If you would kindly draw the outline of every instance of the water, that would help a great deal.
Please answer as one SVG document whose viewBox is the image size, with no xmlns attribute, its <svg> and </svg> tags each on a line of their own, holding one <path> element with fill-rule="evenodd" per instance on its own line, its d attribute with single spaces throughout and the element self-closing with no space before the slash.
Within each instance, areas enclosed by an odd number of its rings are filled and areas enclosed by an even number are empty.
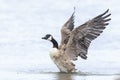
<svg viewBox="0 0 120 80">
<path fill-rule="evenodd" d="M 89 74 L 75 73 L 68 74 L 67 72 L 67 74 L 65 73 L 52 72 L 48 72 L 46 73 L 20 73 L 22 74 L 18 73 L 7 73 L 8 76 L 4 77 L 6 76 L 1 76 L 1 80 L 49 80 L 47 79 L 52 80 L 120 80 L 120 76 L 118 75 L 105 75 L 93 74 Z M 7 74 L 6 73 L 2 73 L 2 75 L 6 75 Z"/>
<path fill-rule="evenodd" d="M 103 0 L 95 0 L 91 1 L 87 0 L 85 2 L 81 0 L 72 1 L 66 0 L 67 1 L 62 0 L 58 1 L 54 0 L 47 1 L 49 0 L 9 0 L 0 0 L 0 76 L 0 80 L 55 80 L 120 80 L 120 46 L 120 40 L 119 35 L 120 37 L 119 29 L 120 31 L 119 22 L 120 20 L 119 15 L 120 13 L 119 6 L 120 8 L 119 1 L 110 0 L 112 1 L 107 2 Z M 112 19 L 109 26 L 107 27 L 102 35 L 94 41 L 92 43 L 89 49 L 88 55 L 88 59 L 83 61 L 80 57 L 79 60 L 74 62 L 75 63 L 78 70 L 76 73 L 69 73 L 71 74 L 64 73 L 60 73 L 58 69 L 51 60 L 49 56 L 49 49 L 53 46 L 47 41 L 45 41 L 41 39 L 41 37 L 48 33 L 50 33 L 55 37 L 58 42 L 60 42 L 60 29 L 63 24 L 69 17 L 72 14 L 73 10 L 73 6 L 76 6 L 76 10 L 75 19 L 76 20 L 75 25 L 77 26 L 97 15 L 109 8 L 111 13 L 112 13 Z"/>
</svg>

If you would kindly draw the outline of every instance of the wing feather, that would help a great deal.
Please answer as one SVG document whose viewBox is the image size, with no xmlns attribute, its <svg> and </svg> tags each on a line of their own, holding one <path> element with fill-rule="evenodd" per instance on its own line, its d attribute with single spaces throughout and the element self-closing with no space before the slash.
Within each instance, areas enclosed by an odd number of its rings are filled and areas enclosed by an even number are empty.
<svg viewBox="0 0 120 80">
<path fill-rule="evenodd" d="M 84 59 L 87 59 L 87 52 L 90 45 L 91 41 L 95 39 L 102 33 L 105 28 L 105 25 L 106 27 L 109 23 L 107 22 L 111 20 L 112 19 L 108 18 L 111 14 L 107 14 L 109 10 L 109 9 L 106 11 L 102 14 L 101 14 L 94 18 L 88 21 L 82 25 L 76 28 L 70 33 L 70 37 L 68 43 L 67 42 L 65 53 L 68 54 L 69 57 L 73 60 L 77 60 L 78 55 L 79 56 Z"/>
<path fill-rule="evenodd" d="M 63 44 L 67 44 L 67 43 L 69 39 L 69 35 L 74 28 L 74 15 L 75 11 L 74 11 L 70 18 L 68 20 L 63 26 L 61 30 L 61 39 L 62 37 L 61 42 L 61 46 Z"/>
</svg>

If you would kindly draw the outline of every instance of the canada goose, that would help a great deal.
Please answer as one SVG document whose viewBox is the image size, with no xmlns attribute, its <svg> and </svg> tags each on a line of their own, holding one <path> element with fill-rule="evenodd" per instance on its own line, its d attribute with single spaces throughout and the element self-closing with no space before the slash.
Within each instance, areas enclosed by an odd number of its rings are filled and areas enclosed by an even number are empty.
<svg viewBox="0 0 120 80">
<path fill-rule="evenodd" d="M 87 54 L 88 48 L 92 40 L 93 40 L 99 36 L 103 31 L 105 28 L 109 23 L 106 23 L 111 20 L 111 18 L 107 18 L 112 14 L 107 14 L 109 10 L 108 8 L 108 10 L 94 18 L 77 27 L 78 28 L 74 28 L 74 16 L 75 10 L 72 15 L 69 19 L 63 26 L 61 30 L 61 37 L 62 35 L 61 43 L 58 47 L 58 44 L 56 40 L 55 40 L 51 34 L 47 34 L 44 38 L 43 36 L 42 39 L 48 40 L 53 43 L 53 47 L 50 51 L 50 56 L 53 61 L 57 66 L 61 72 L 75 72 L 75 66 L 72 62 L 72 60 L 77 60 L 78 56 L 82 58 L 83 59 L 87 59 Z"/>
</svg>

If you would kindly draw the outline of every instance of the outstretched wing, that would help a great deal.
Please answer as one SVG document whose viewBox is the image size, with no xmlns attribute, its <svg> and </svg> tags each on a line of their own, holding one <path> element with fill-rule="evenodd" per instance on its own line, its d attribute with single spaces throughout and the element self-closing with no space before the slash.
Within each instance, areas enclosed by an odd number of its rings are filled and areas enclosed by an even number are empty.
<svg viewBox="0 0 120 80">
<path fill-rule="evenodd" d="M 68 54 L 69 57 L 73 60 L 77 60 L 78 55 L 79 56 L 84 59 L 88 59 L 87 58 L 86 54 L 87 55 L 88 48 L 92 40 L 93 40 L 99 36 L 103 31 L 105 29 L 105 25 L 106 26 L 110 23 L 106 23 L 112 19 L 108 18 L 111 14 L 107 14 L 109 10 L 108 10 L 106 11 L 102 14 L 101 14 L 94 18 L 88 21 L 82 25 L 78 27 L 71 32 L 69 40 L 66 46 L 66 48 L 65 53 Z"/>
<path fill-rule="evenodd" d="M 70 33 L 74 28 L 74 16 L 75 10 L 72 15 L 69 19 L 63 26 L 61 30 L 61 39 L 62 37 L 61 41 L 61 45 L 64 44 L 66 44 L 67 43 L 69 39 L 69 35 Z"/>
</svg>

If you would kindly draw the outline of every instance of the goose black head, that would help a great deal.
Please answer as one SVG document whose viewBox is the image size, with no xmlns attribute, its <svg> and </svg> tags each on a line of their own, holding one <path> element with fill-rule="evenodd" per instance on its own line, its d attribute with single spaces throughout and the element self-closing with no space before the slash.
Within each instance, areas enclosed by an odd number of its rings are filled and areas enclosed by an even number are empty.
<svg viewBox="0 0 120 80">
<path fill-rule="evenodd" d="M 48 34 L 43 37 L 41 38 L 43 39 L 51 41 L 53 38 L 51 34 Z"/>
<path fill-rule="evenodd" d="M 52 42 L 53 44 L 53 48 L 58 48 L 58 44 L 56 40 L 55 40 L 51 34 L 46 34 L 48 35 L 44 35 L 46 36 L 41 38 Z"/>
</svg>

